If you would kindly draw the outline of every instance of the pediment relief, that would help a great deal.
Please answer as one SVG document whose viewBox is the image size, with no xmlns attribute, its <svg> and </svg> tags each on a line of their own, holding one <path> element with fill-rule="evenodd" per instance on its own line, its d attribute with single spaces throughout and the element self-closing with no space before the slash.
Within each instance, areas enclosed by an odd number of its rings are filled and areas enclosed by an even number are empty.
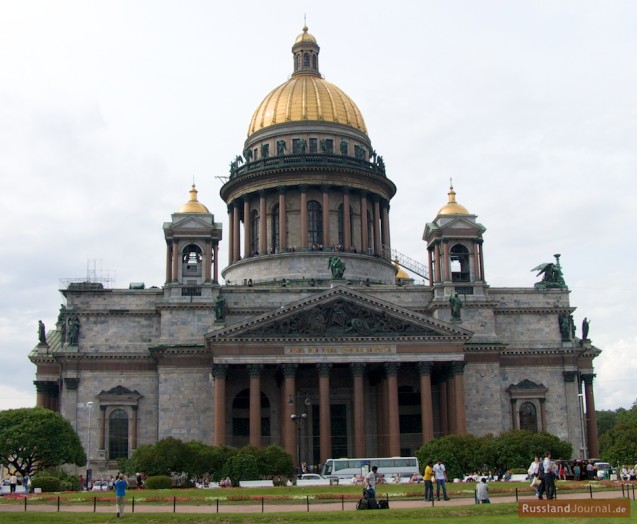
<svg viewBox="0 0 637 524">
<path fill-rule="evenodd" d="M 206 221 L 196 217 L 188 217 L 181 220 L 175 220 L 172 225 L 172 229 L 209 229 L 211 224 Z"/>
<path fill-rule="evenodd" d="M 259 316 L 242 323 L 215 332 L 209 335 L 210 340 L 278 338 L 287 340 L 297 338 L 394 338 L 399 337 L 440 339 L 470 339 L 472 333 L 450 325 L 343 287 L 338 287 L 286 306 L 275 312 Z"/>
</svg>

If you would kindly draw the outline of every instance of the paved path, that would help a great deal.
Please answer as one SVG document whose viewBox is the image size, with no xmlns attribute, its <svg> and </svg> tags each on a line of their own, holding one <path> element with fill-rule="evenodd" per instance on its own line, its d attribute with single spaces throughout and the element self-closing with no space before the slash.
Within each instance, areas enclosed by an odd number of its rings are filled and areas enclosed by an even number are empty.
<svg viewBox="0 0 637 524">
<path fill-rule="evenodd" d="M 244 513 L 308 512 L 307 502 L 298 502 L 290 503 L 266 500 L 263 507 L 260 502 L 237 504 L 224 502 L 219 504 L 218 514 Z M 214 501 L 208 505 L 195 505 L 179 502 L 174 509 L 172 504 L 155 505 L 136 503 L 134 509 L 134 513 L 170 513 L 217 514 L 217 506 Z M 390 500 L 391 509 L 419 508 L 474 505 L 474 499 L 470 497 L 457 497 L 447 501 L 439 501 L 426 503 L 421 500 Z M 310 501 L 309 512 L 337 511 L 355 511 L 356 501 L 348 499 L 343 502 L 332 502 Z M 93 513 L 93 505 L 91 503 L 81 505 L 61 504 L 60 512 L 85 513 Z M 27 504 L 27 512 L 58 512 L 57 504 Z M 615 499 L 622 498 L 622 491 L 603 491 L 593 492 L 593 499 Z M 559 500 L 570 499 L 590 499 L 590 492 L 576 493 L 563 492 L 558 494 Z M 0 504 L 0 512 L 24 512 L 24 502 L 14 504 Z M 102 502 L 97 504 L 94 512 L 101 513 L 115 513 L 115 505 Z M 515 495 L 491 496 L 491 504 L 516 502 Z M 538 500 L 529 493 L 519 496 L 519 501 L 530 500 Z M 132 508 L 131 500 L 128 499 L 125 512 L 130 513 Z"/>
</svg>

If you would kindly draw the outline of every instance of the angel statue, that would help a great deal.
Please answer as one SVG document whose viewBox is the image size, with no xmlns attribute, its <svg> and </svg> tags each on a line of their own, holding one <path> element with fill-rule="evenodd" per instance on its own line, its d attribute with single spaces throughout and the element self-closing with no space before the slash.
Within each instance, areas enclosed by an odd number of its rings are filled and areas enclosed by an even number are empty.
<svg viewBox="0 0 637 524">
<path fill-rule="evenodd" d="M 556 263 L 541 263 L 530 271 L 538 271 L 537 276 L 543 275 L 542 280 L 534 285 L 536 289 L 558 288 L 565 288 L 567 287 L 564 280 L 559 260 L 561 254 L 555 254 Z"/>
</svg>

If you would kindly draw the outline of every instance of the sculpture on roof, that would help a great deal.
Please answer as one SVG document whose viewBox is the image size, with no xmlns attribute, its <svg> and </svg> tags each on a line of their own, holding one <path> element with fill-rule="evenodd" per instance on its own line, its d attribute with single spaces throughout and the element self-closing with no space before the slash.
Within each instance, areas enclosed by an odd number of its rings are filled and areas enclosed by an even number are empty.
<svg viewBox="0 0 637 524">
<path fill-rule="evenodd" d="M 216 298 L 214 307 L 215 313 L 215 319 L 218 321 L 223 321 L 225 318 L 225 300 L 223 296 L 219 294 Z"/>
<path fill-rule="evenodd" d="M 328 263 L 328 267 L 331 271 L 333 278 L 338 279 L 342 278 L 345 271 L 346 267 L 340 257 L 333 255 L 335 256 L 330 256 Z"/>
<path fill-rule="evenodd" d="M 45 326 L 41 319 L 38 322 L 38 333 L 39 343 L 42 344 L 47 344 L 46 339 Z"/>
<path fill-rule="evenodd" d="M 461 321 L 461 310 L 463 306 L 462 301 L 456 292 L 455 295 L 451 296 L 449 300 L 451 312 L 451 321 Z"/>
<path fill-rule="evenodd" d="M 585 317 L 582 323 L 582 340 L 588 340 L 588 336 L 589 330 L 590 320 Z"/>
<path fill-rule="evenodd" d="M 538 271 L 537 276 L 543 275 L 542 280 L 534 285 L 538 289 L 561 288 L 567 288 L 564 279 L 559 259 L 561 254 L 555 254 L 556 263 L 543 263 L 535 267 L 530 271 Z"/>
<path fill-rule="evenodd" d="M 72 346 L 76 346 L 78 344 L 80 328 L 80 323 L 79 318 L 76 313 L 69 317 L 68 324 L 68 344 Z"/>
</svg>

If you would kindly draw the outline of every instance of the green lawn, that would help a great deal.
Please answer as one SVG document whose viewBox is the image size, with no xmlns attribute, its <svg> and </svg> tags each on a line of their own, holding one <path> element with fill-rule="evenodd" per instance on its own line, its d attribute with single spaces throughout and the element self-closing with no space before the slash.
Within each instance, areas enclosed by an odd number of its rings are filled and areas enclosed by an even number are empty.
<svg viewBox="0 0 637 524">
<path fill-rule="evenodd" d="M 517 504 L 508 503 L 476 506 L 436 508 L 424 507 L 420 509 L 404 510 L 351 511 L 311 513 L 304 512 L 227 515 L 208 514 L 204 515 L 171 513 L 155 514 L 126 514 L 125 522 L 152 524 L 173 523 L 196 524 L 214 522 L 233 524 L 254 523 L 275 523 L 286 524 L 319 522 L 323 524 L 349 522 L 375 521 L 384 523 L 397 524 L 408 521 L 421 522 L 434 518 L 453 522 L 508 524 L 519 522 L 530 524 L 534 519 L 517 517 Z M 114 513 L 40 513 L 31 511 L 23 512 L 0 513 L 0 521 L 13 524 L 30 523 L 90 524 L 111 523 L 116 520 Z M 616 524 L 630 522 L 633 519 L 593 519 L 541 518 L 542 524 Z M 633 518 L 637 509 L 637 502 L 631 502 L 631 511 Z"/>
</svg>

